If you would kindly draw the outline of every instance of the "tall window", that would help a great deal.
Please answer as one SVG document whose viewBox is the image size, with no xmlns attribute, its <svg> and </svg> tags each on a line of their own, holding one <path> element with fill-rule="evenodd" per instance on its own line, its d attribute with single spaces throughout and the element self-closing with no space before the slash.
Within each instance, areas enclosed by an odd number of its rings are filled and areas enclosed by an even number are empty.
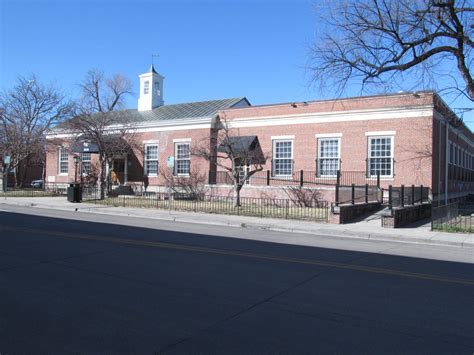
<svg viewBox="0 0 474 355">
<path fill-rule="evenodd" d="M 156 145 L 145 145 L 144 169 L 146 175 L 157 175 L 158 173 L 158 146 Z"/>
<path fill-rule="evenodd" d="M 246 176 L 252 171 L 252 167 L 249 163 L 248 165 L 242 165 L 240 166 L 239 175 L 239 181 L 243 181 Z M 246 186 L 250 184 L 250 180 L 248 178 L 245 182 Z"/>
<path fill-rule="evenodd" d="M 85 153 L 81 153 L 80 160 L 81 158 L 81 174 L 86 175 L 88 175 L 91 171 L 91 153 L 87 152 L 83 152 Z"/>
<path fill-rule="evenodd" d="M 189 175 L 190 171 L 190 143 L 175 143 L 175 175 Z"/>
<path fill-rule="evenodd" d="M 68 153 L 65 149 L 61 148 L 59 150 L 59 173 L 62 174 L 67 174 L 68 172 Z"/>
<path fill-rule="evenodd" d="M 149 92 L 149 85 L 150 85 L 149 81 L 145 81 L 144 84 L 144 94 L 148 94 Z"/>
<path fill-rule="evenodd" d="M 292 161 L 293 154 L 292 150 L 293 140 L 273 140 L 273 176 L 287 176 L 292 175 L 293 171 L 293 159 Z"/>
<path fill-rule="evenodd" d="M 318 138 L 318 176 L 336 176 L 340 166 L 340 138 Z"/>
<path fill-rule="evenodd" d="M 369 149 L 368 154 L 369 174 L 372 176 L 376 176 L 378 172 L 383 177 L 393 177 L 393 137 L 386 137 L 369 137 L 369 142 L 368 147 Z"/>
<path fill-rule="evenodd" d="M 451 142 L 449 142 L 449 163 L 453 164 L 454 162 L 454 150 L 453 143 Z"/>
</svg>

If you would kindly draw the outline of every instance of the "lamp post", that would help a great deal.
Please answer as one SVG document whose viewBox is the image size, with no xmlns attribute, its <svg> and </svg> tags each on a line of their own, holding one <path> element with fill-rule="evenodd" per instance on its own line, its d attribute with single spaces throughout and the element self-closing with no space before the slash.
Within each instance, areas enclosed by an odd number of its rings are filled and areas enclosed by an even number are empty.
<svg viewBox="0 0 474 355">
<path fill-rule="evenodd" d="M 9 166 L 11 162 L 11 156 L 9 155 L 5 155 L 3 158 L 4 170 L 3 175 L 4 173 L 3 184 L 3 191 L 6 192 L 8 187 L 8 174 Z"/>
<path fill-rule="evenodd" d="M 74 181 L 77 185 L 77 170 L 80 158 L 76 155 L 74 155 L 73 160 L 74 158 L 75 172 L 75 177 Z"/>
</svg>

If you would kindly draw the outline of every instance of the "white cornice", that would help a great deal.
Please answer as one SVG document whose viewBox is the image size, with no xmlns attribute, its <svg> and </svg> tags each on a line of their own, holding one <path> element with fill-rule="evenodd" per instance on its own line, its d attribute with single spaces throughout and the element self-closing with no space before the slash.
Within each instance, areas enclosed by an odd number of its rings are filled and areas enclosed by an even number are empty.
<svg viewBox="0 0 474 355">
<path fill-rule="evenodd" d="M 474 142 L 468 138 L 462 130 L 453 126 L 454 125 L 450 124 L 449 129 L 464 140 L 471 148 L 474 148 Z M 439 121 L 445 123 L 447 119 L 446 117 L 439 112 L 435 110 L 434 113 L 434 118 Z"/>
<path fill-rule="evenodd" d="M 433 107 L 430 105 L 417 107 L 377 109 L 338 111 L 311 113 L 288 115 L 281 115 L 239 118 L 228 120 L 230 127 L 240 128 L 247 127 L 271 126 L 282 125 L 304 124 L 321 123 L 331 123 L 353 121 L 409 118 L 424 117 L 433 117 Z"/>
</svg>

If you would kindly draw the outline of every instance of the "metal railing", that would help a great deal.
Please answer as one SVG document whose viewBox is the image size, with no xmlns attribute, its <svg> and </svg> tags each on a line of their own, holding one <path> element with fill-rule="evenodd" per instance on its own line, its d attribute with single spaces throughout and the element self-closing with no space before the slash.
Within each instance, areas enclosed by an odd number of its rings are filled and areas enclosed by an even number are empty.
<svg viewBox="0 0 474 355">
<path fill-rule="evenodd" d="M 225 214 L 249 216 L 304 220 L 326 222 L 328 221 L 329 211 L 328 201 L 316 201 L 312 203 L 311 207 L 306 206 L 302 207 L 288 199 L 273 199 L 240 197 L 241 206 L 235 206 L 235 198 L 226 196 L 201 196 L 201 198 L 195 198 L 191 195 L 172 193 L 153 193 L 149 192 L 143 196 L 124 196 L 110 197 L 103 200 L 96 199 L 92 199 L 91 203 L 122 207 L 151 208 L 179 211 L 201 212 L 204 213 Z"/>
<path fill-rule="evenodd" d="M 363 186 L 357 186 L 355 183 L 350 186 L 336 185 L 335 202 L 336 207 L 341 204 L 350 204 L 363 203 L 382 202 L 382 194 L 380 188 L 377 186 L 371 186 L 367 184 Z"/>
<path fill-rule="evenodd" d="M 335 185 L 350 186 L 354 184 L 357 186 L 364 186 L 367 184 L 370 186 L 380 186 L 380 175 L 374 176 L 367 176 L 366 171 L 342 171 L 338 170 L 334 175 L 318 175 L 316 171 L 303 171 L 305 170 L 294 171 L 289 175 L 274 176 L 270 170 L 263 170 L 254 173 L 245 184 L 256 186 L 298 186 L 329 185 Z M 234 180 L 230 172 L 226 171 L 209 171 L 209 176 L 208 181 L 210 185 L 232 185 Z"/>
<path fill-rule="evenodd" d="M 45 183 L 38 187 L 23 188 L 9 187 L 5 190 L 7 191 L 0 190 L 0 197 L 40 197 L 61 196 L 67 194 L 67 188 L 68 184 L 62 183 Z"/>
<path fill-rule="evenodd" d="M 431 230 L 439 230 L 451 232 L 465 232 L 474 233 L 474 208 L 465 208 L 457 202 L 446 205 L 432 207 L 431 218 Z"/>
<path fill-rule="evenodd" d="M 404 207 L 410 205 L 421 204 L 419 203 L 429 202 L 429 188 L 422 185 L 418 186 L 413 185 L 409 186 L 402 185 L 398 187 L 396 187 L 389 185 L 388 189 L 382 189 L 382 202 L 388 205 L 390 209 L 397 207 Z"/>
</svg>

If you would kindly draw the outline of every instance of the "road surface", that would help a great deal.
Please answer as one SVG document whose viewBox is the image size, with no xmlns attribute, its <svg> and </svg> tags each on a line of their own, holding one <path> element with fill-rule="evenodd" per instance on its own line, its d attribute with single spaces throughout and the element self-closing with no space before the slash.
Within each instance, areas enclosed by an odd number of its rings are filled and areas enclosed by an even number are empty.
<svg viewBox="0 0 474 355">
<path fill-rule="evenodd" d="M 474 268 L 471 251 L 385 243 L 372 244 L 356 240 L 350 243 L 371 251 L 354 251 L 342 241 L 322 241 L 325 247 L 306 247 L 231 238 L 241 234 L 261 233 L 271 238 L 279 233 L 208 226 L 184 225 L 112 216 L 92 216 L 54 211 L 30 211 L 26 208 L 11 208 L 0 212 L 0 354 L 33 353 L 129 353 L 152 354 L 213 353 L 222 354 L 329 353 L 417 353 L 472 354 L 474 350 Z M 389 250 L 403 250 L 406 255 L 417 253 L 424 258 L 388 255 Z M 434 260 L 443 258 L 462 262 Z"/>
</svg>

